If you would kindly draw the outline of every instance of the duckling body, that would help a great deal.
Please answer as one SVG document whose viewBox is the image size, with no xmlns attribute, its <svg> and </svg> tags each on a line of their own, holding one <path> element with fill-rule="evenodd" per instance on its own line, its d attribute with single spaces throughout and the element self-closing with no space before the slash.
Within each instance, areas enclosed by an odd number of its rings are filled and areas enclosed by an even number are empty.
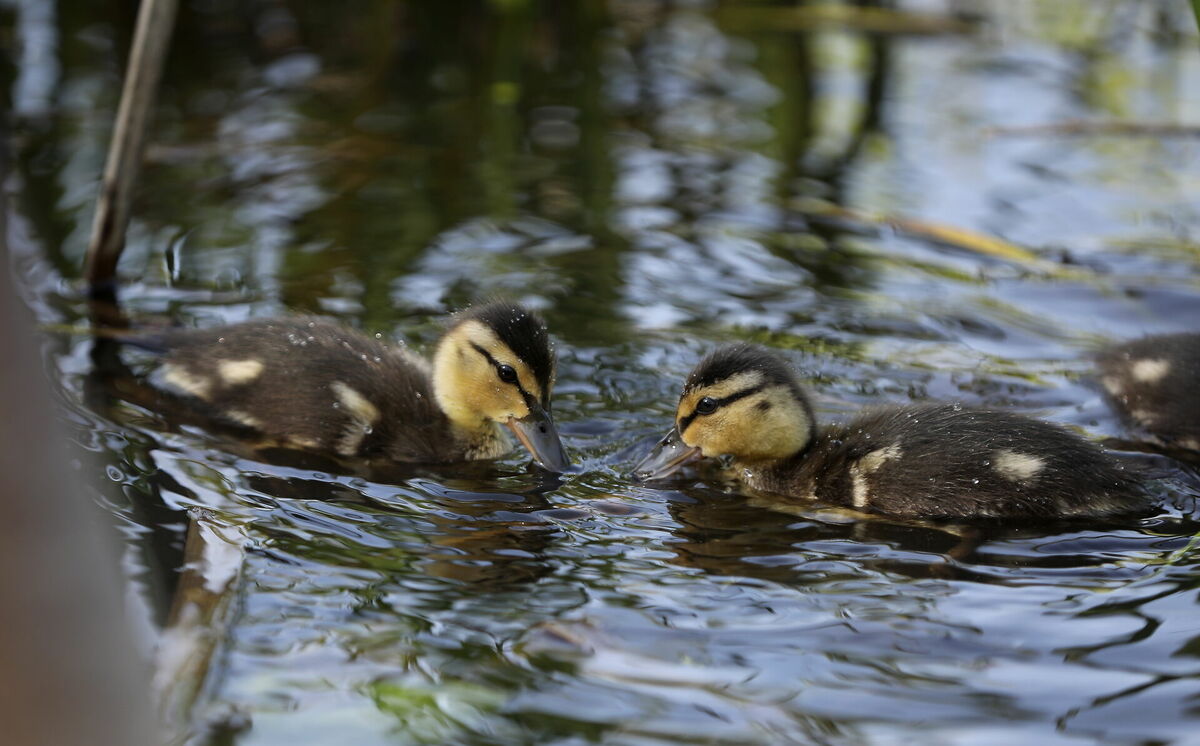
<svg viewBox="0 0 1200 746">
<path fill-rule="evenodd" d="M 752 488 L 868 511 L 915 517 L 962 518 L 1042 518 L 1113 515 L 1129 512 L 1137 497 L 1136 481 L 1098 447 L 1057 426 L 1009 413 L 940 404 L 882 409 L 821 430 L 808 448 L 787 459 L 755 465 L 742 465 L 741 479 Z"/>
<path fill-rule="evenodd" d="M 1127 423 L 1147 433 L 1152 441 L 1164 446 L 1200 451 L 1200 334 L 1183 333 L 1148 337 L 1117 345 L 1101 353 L 1097 358 L 1102 383 L 1111 403 Z"/>
<path fill-rule="evenodd" d="M 1058 426 L 1009 413 L 942 404 L 883 408 L 865 413 L 845 424 L 817 429 L 808 399 L 795 376 L 782 360 L 759 348 L 739 345 L 720 349 L 701 362 L 687 381 L 677 411 L 675 430 L 636 469 L 642 478 L 660 478 L 698 457 L 726 457 L 732 461 L 732 474 L 747 486 L 795 500 L 815 500 L 856 509 L 907 517 L 954 519 L 1100 517 L 1128 513 L 1139 508 L 1144 500 L 1138 479 L 1097 446 Z"/>
<path fill-rule="evenodd" d="M 198 400 L 201 409 L 217 420 L 271 438 L 281 445 L 351 457 L 377 457 L 398 461 L 429 462 L 499 456 L 509 448 L 509 441 L 496 425 L 484 431 L 482 437 L 460 440 L 434 398 L 430 366 L 416 355 L 321 319 L 298 318 L 254 321 L 220 328 L 173 332 L 163 338 L 168 350 L 160 368 L 159 379 L 166 388 Z"/>
<path fill-rule="evenodd" d="M 497 457 L 511 449 L 511 442 L 503 428 L 508 426 L 541 464 L 559 471 L 568 465 L 548 410 L 554 374 L 554 357 L 541 319 L 519 306 L 499 302 L 462 313 L 440 341 L 433 366 L 413 353 L 324 320 L 307 317 L 261 320 L 210 329 L 172 331 L 157 336 L 153 342 L 165 352 L 156 378 L 162 387 L 181 396 L 208 417 L 277 445 L 341 456 L 404 462 L 446 462 Z"/>
</svg>

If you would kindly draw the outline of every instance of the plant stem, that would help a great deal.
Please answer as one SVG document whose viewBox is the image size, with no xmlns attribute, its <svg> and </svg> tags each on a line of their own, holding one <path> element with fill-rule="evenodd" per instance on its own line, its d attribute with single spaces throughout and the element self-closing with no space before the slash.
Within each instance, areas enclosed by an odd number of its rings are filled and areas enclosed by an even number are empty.
<svg viewBox="0 0 1200 746">
<path fill-rule="evenodd" d="M 133 192 L 144 146 L 145 135 L 176 14 L 178 0 L 146 0 L 141 5 L 99 198 L 86 260 L 85 274 L 92 296 L 112 294 L 116 266 L 123 246 Z"/>
</svg>

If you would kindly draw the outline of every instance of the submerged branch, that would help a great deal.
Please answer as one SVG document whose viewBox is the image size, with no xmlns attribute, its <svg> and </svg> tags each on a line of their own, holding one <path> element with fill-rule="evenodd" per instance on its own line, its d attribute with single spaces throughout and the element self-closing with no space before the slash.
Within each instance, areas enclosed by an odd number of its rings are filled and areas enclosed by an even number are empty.
<svg viewBox="0 0 1200 746">
<path fill-rule="evenodd" d="M 810 216 L 835 219 L 865 225 L 891 228 L 900 233 L 1026 266 L 1041 271 L 1061 273 L 1061 267 L 1024 248 L 996 237 L 957 227 L 899 216 L 871 213 L 813 200 L 802 200 L 793 205 L 793 209 Z"/>
<path fill-rule="evenodd" d="M 897 10 L 888 8 L 845 5 L 807 5 L 794 7 L 726 7 L 717 12 L 722 24 L 735 29 L 795 32 L 822 30 L 837 30 L 878 34 L 915 35 L 965 34 L 974 31 L 976 24 L 969 20 L 955 16 Z"/>
<path fill-rule="evenodd" d="M 985 137 L 1015 136 L 1115 136 L 1138 137 L 1200 137 L 1200 125 L 1116 121 L 1104 122 L 1080 120 L 1069 120 L 1064 122 L 1022 126 L 1004 126 L 990 127 L 982 130 Z"/>
</svg>

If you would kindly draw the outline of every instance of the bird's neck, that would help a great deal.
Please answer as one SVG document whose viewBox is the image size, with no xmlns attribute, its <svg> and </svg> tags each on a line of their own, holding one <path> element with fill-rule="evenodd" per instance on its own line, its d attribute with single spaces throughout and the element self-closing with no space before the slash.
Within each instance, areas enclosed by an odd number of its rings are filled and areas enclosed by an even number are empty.
<svg viewBox="0 0 1200 746">
<path fill-rule="evenodd" d="M 812 453 L 817 438 L 813 437 L 794 453 L 781 458 L 752 460 L 737 460 L 729 468 L 730 474 L 748 487 L 767 492 L 784 492 L 788 490 L 788 485 L 798 481 L 808 484 L 813 477 L 812 472 L 814 465 L 808 457 Z"/>
<path fill-rule="evenodd" d="M 471 459 L 487 459 L 499 457 L 510 451 L 512 446 L 511 439 L 497 423 L 491 422 L 482 422 L 471 428 L 463 427 L 452 423 L 456 439 L 464 444 L 464 450 Z"/>
<path fill-rule="evenodd" d="M 497 457 L 508 451 L 511 445 L 507 436 L 499 424 L 480 415 L 478 411 L 466 405 L 459 377 L 450 357 L 453 353 L 443 343 L 435 355 L 431 378 L 431 386 L 435 402 L 448 421 L 455 440 L 462 444 L 464 452 L 472 459 L 483 459 Z"/>
<path fill-rule="evenodd" d="M 448 391 L 439 387 L 435 376 L 434 383 L 434 397 L 439 409 L 446 417 L 455 440 L 462 444 L 464 452 L 472 459 L 483 459 L 497 457 L 508 451 L 511 445 L 509 438 L 499 423 L 487 419 L 463 405 L 452 389 Z"/>
</svg>

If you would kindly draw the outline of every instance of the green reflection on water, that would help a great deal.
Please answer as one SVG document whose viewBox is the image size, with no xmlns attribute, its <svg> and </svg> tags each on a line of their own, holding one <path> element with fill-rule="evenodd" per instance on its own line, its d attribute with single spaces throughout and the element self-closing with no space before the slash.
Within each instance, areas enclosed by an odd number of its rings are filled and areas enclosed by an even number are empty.
<svg viewBox="0 0 1200 746">
<path fill-rule="evenodd" d="M 185 4 L 172 51 L 125 261 L 126 303 L 143 315 L 205 324 L 290 311 L 317 312 L 422 348 L 435 340 L 442 313 L 497 291 L 544 308 L 562 354 L 555 414 L 583 472 L 548 487 L 515 454 L 495 464 L 363 478 L 328 467 L 247 458 L 221 437 L 99 394 L 84 399 L 87 347 L 79 338 L 47 343 L 81 445 L 116 477 L 95 469 L 98 498 L 130 527 L 131 581 L 144 583 L 151 627 L 166 623 L 189 507 L 214 506 L 247 527 L 246 583 L 231 590 L 232 621 L 203 688 L 206 706 L 243 712 L 252 725 L 227 737 L 237 744 L 438 742 L 773 743 L 957 739 L 966 722 L 1006 739 L 1184 738 L 1195 726 L 1191 669 L 1195 558 L 1182 550 L 1198 529 L 1190 496 L 1163 487 L 1164 512 L 1145 525 L 1012 531 L 995 537 L 963 563 L 944 558 L 959 540 L 929 527 L 850 519 L 815 507 L 789 516 L 696 481 L 665 491 L 630 485 L 624 472 L 667 424 L 682 375 L 713 345 L 742 338 L 784 350 L 812 387 L 823 419 L 878 402 L 944 398 L 1022 409 L 1103 437 L 1122 431 L 1080 376 L 1096 343 L 1185 324 L 1198 313 L 1195 142 L 1165 139 L 984 137 L 984 128 L 1114 116 L 1184 122 L 1194 113 L 1195 41 L 1166 3 L 980 2 L 981 17 L 931 35 L 792 30 L 810 4 L 604 2 L 236 3 L 217 0 Z M 76 277 L 135 4 L 56 3 L 43 29 L 54 41 L 46 110 L 17 117 L 17 204 L 49 272 L 29 280 L 48 322 L 75 322 L 84 309 L 67 281 Z M 899 215 L 1001 237 L 1064 271 L 1037 272 L 875 225 L 793 212 L 789 206 L 813 200 L 870 214 Z M 3 72 L 9 98 L 32 61 Z M 1155 723 L 1123 715 L 1123 705 L 1156 709 Z"/>
</svg>

